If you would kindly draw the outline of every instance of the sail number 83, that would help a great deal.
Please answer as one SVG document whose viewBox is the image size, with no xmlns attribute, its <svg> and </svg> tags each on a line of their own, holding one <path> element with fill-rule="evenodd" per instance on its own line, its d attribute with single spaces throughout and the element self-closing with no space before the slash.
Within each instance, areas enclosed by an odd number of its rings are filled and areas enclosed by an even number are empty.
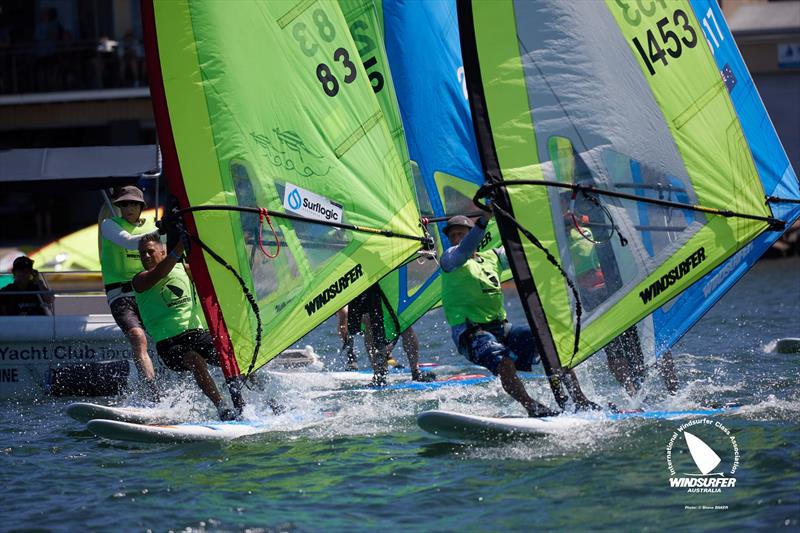
<svg viewBox="0 0 800 533">
<path fill-rule="evenodd" d="M 303 53 L 308 57 L 313 57 L 320 49 L 317 39 L 313 36 L 304 22 L 298 22 L 292 28 L 292 35 Z M 316 76 L 326 94 L 332 98 L 340 91 L 340 82 L 327 63 L 322 62 L 316 66 Z M 329 19 L 325 11 L 317 8 L 312 14 L 312 20 L 320 40 L 330 43 L 336 38 L 336 29 Z M 341 64 L 346 74 L 340 79 L 347 84 L 353 83 L 357 76 L 357 68 L 350 58 L 350 54 L 347 49 L 340 47 L 334 51 L 332 58 L 334 64 Z"/>
</svg>

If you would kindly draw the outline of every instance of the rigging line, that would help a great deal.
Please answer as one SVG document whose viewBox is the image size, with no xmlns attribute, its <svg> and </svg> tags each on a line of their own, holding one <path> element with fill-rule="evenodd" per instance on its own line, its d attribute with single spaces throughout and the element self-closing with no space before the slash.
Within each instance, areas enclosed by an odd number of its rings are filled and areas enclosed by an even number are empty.
<svg viewBox="0 0 800 533">
<path fill-rule="evenodd" d="M 578 191 L 574 189 L 569 206 L 569 214 L 574 225 L 581 237 L 594 244 L 603 244 L 611 240 L 615 231 L 619 238 L 621 246 L 625 247 L 628 243 L 627 239 L 621 233 L 607 207 L 601 203 L 598 199 L 584 192 L 582 193 L 584 197 L 598 208 L 603 211 L 605 217 L 611 224 L 611 231 L 608 239 L 604 241 L 596 241 L 593 237 L 589 237 L 585 234 L 575 213 L 575 203 Z"/>
<path fill-rule="evenodd" d="M 259 213 L 259 225 L 258 244 L 263 255 L 269 259 L 274 259 L 278 257 L 281 248 L 281 244 L 276 231 L 273 225 L 268 212 L 266 209 L 261 209 Z M 276 250 L 274 254 L 271 254 L 266 251 L 263 245 L 262 232 L 264 220 L 267 222 L 274 236 L 276 245 Z"/>
<path fill-rule="evenodd" d="M 800 204 L 800 199 L 787 198 L 783 198 L 774 196 L 769 196 L 765 199 L 767 203 L 795 203 Z"/>
<path fill-rule="evenodd" d="M 633 225 L 632 227 L 638 231 L 643 231 L 652 232 L 659 231 L 675 233 L 685 231 L 688 226 L 669 226 L 647 225 Z M 600 222 L 593 222 L 582 222 L 580 225 L 591 228 L 595 227 L 605 229 L 611 229 L 613 225 Z M 564 224 L 569 227 L 571 224 Z"/>
<path fill-rule="evenodd" d="M 483 184 L 474 198 L 478 199 L 488 196 L 488 189 L 520 185 L 532 185 L 547 186 L 568 189 L 612 197 L 642 202 L 667 207 L 671 207 L 722 216 L 728 218 L 732 217 L 760 221 L 767 223 L 770 230 L 784 230 L 787 222 L 772 217 L 742 213 L 673 201 L 646 197 L 602 189 L 590 186 L 557 182 L 545 180 L 507 180 L 500 182 Z"/>
<path fill-rule="evenodd" d="M 663 185 L 659 183 L 654 184 L 638 183 L 620 183 L 616 182 L 612 184 L 615 188 L 626 189 L 636 189 L 653 190 L 661 192 L 667 191 L 668 192 L 682 192 L 686 193 L 688 192 L 685 188 L 679 187 L 674 187 L 670 185 Z"/>
<path fill-rule="evenodd" d="M 260 348 L 263 330 L 261 315 L 255 298 L 248 288 L 245 281 L 237 271 L 219 255 L 215 252 L 197 236 L 188 232 L 188 230 L 182 229 L 185 235 L 187 235 L 194 241 L 209 255 L 222 266 L 233 274 L 239 283 L 248 302 L 253 310 L 256 320 L 256 333 L 255 346 L 249 367 L 247 371 L 248 377 L 253 370 Z"/>
<path fill-rule="evenodd" d="M 582 306 L 578 291 L 573 282 L 561 266 L 557 259 L 546 249 L 536 237 L 508 212 L 501 208 L 493 201 L 489 207 L 478 202 L 479 199 L 480 189 L 472 201 L 480 208 L 486 211 L 495 210 L 514 224 L 521 233 L 536 247 L 545 254 L 547 259 L 559 272 L 565 280 L 571 291 L 575 300 L 575 312 L 576 322 L 574 340 L 573 353 L 567 366 L 571 367 L 573 361 L 579 350 L 580 335 L 581 329 Z"/>
<path fill-rule="evenodd" d="M 284 212 L 268 211 L 269 215 L 273 217 L 344 229 L 360 232 L 392 237 L 400 238 L 417 241 L 427 246 L 430 242 L 430 238 L 394 232 L 390 230 L 386 230 L 364 226 L 327 221 L 318 220 Z M 176 213 L 180 215 L 187 213 L 199 211 L 235 211 L 261 214 L 263 208 L 226 205 L 200 205 L 179 209 Z"/>
</svg>

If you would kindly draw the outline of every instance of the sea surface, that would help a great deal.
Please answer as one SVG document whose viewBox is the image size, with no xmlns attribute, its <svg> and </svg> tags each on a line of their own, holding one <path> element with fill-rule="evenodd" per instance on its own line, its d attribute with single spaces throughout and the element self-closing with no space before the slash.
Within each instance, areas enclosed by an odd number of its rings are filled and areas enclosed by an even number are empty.
<svg viewBox="0 0 800 533">
<path fill-rule="evenodd" d="M 599 421 L 579 431 L 522 441 L 453 442 L 425 433 L 416 426 L 415 414 L 433 407 L 489 415 L 522 415 L 522 409 L 504 394 L 498 382 L 428 391 L 332 392 L 349 386 L 324 375 L 273 376 L 260 371 L 266 392 L 248 391 L 250 417 L 268 417 L 264 398 L 276 395 L 302 422 L 289 430 L 237 442 L 154 445 L 112 442 L 94 437 L 83 425 L 63 415 L 65 406 L 75 398 L 41 400 L 34 403 L 4 402 L 0 431 L 0 531 L 514 531 L 598 529 L 619 531 L 800 529 L 800 354 L 774 353 L 775 339 L 800 336 L 800 260 L 761 261 L 676 347 L 674 354 L 681 390 L 669 397 L 657 378 L 649 379 L 646 393 L 629 400 L 608 374 L 604 354 L 597 355 L 579 368 L 581 383 L 589 396 L 600 403 L 612 401 L 623 407 L 680 410 L 736 401 L 742 408 L 684 428 L 711 446 L 722 460 L 718 468 L 736 484 L 718 493 L 692 493 L 670 486 L 666 450 L 672 439 L 671 461 L 678 477 L 698 475 L 678 427 L 696 419 Z M 427 315 L 415 328 L 422 344 L 423 360 L 456 368 L 467 364 L 454 350 L 440 310 Z M 297 344 L 314 346 L 329 370 L 342 370 L 333 320 Z M 186 383 L 177 383 L 166 401 L 210 413 L 209 404 Z M 526 382 L 533 396 L 553 404 L 545 382 L 532 378 Z M 524 320 L 512 295 L 507 299 L 512 320 Z M 736 472 L 730 474 L 735 459 L 734 439 L 740 456 Z M 361 363 L 365 362 L 363 347 L 358 340 Z"/>
</svg>

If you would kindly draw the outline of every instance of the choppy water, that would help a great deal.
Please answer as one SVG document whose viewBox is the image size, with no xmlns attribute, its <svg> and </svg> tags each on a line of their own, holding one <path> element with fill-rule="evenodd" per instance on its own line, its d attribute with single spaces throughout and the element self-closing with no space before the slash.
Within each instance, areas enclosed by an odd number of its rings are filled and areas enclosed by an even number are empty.
<svg viewBox="0 0 800 533">
<path fill-rule="evenodd" d="M 693 494 L 669 486 L 665 447 L 682 421 L 633 421 L 597 424 L 580 433 L 509 443 L 457 444 L 423 433 L 415 424 L 414 414 L 435 407 L 485 414 L 522 413 L 495 383 L 460 389 L 317 397 L 332 382 L 284 383 L 285 401 L 299 411 L 336 410 L 327 423 L 290 434 L 224 444 L 143 445 L 113 443 L 96 438 L 62 414 L 68 399 L 31 404 L 4 403 L 0 429 L 0 530 L 175 530 L 346 531 L 390 530 L 483 531 L 598 528 L 618 530 L 800 528 L 800 356 L 770 353 L 770 342 L 779 337 L 800 336 L 800 261 L 761 262 L 680 344 L 675 351 L 681 389 L 676 397 L 666 399 L 657 381 L 645 401 L 648 406 L 676 409 L 733 401 L 745 405 L 736 415 L 714 417 L 734 435 L 741 453 L 735 487 L 718 494 Z M 426 360 L 459 364 L 440 314 L 434 312 L 417 327 Z M 630 405 L 609 376 L 600 355 L 579 370 L 583 385 L 593 398 Z M 724 467 L 730 468 L 734 453 L 722 434 L 712 427 L 694 427 L 692 431 L 718 451 Z M 334 327 L 329 321 L 326 330 L 313 334 L 299 344 L 312 343 L 335 368 Z M 679 472 L 696 472 L 684 448 L 676 444 L 673 461 Z M 538 398 L 550 398 L 544 383 L 534 381 L 528 386 Z"/>
</svg>

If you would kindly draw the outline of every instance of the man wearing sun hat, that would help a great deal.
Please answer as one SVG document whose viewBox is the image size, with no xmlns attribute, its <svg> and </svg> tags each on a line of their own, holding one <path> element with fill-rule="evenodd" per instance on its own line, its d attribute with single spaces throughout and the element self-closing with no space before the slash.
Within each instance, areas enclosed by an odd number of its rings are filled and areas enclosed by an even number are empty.
<svg viewBox="0 0 800 533">
<path fill-rule="evenodd" d="M 529 326 L 512 326 L 507 320 L 500 278 L 501 272 L 509 267 L 504 248 L 498 248 L 481 252 L 477 251 L 492 214 L 486 213 L 475 222 L 466 216 L 458 215 L 450 218 L 443 231 L 452 245 L 442 254 L 440 261 L 442 272 L 442 301 L 446 319 L 451 327 L 452 338 L 459 352 L 473 363 L 483 366 L 499 377 L 504 390 L 524 407 L 531 417 L 553 416 L 559 414 L 530 397 L 516 371 L 530 371 L 540 360 L 534 336 Z M 575 403 L 581 408 L 599 408 L 583 396 L 577 384 L 577 380 L 573 372 Z"/>
<path fill-rule="evenodd" d="M 141 269 L 138 248 L 139 242 L 144 235 L 152 234 L 159 235 L 153 221 L 147 221 L 140 216 L 146 204 L 143 193 L 138 187 L 130 185 L 117 188 L 113 195 L 113 204 L 120 210 L 120 215 L 105 219 L 100 226 L 101 238 L 101 263 L 104 286 L 112 316 L 131 344 L 135 363 L 141 379 L 145 385 L 145 394 L 151 400 L 156 401 L 158 396 L 155 384 L 155 374 L 152 362 L 147 351 L 147 340 L 131 284 L 131 280 Z"/>
</svg>

